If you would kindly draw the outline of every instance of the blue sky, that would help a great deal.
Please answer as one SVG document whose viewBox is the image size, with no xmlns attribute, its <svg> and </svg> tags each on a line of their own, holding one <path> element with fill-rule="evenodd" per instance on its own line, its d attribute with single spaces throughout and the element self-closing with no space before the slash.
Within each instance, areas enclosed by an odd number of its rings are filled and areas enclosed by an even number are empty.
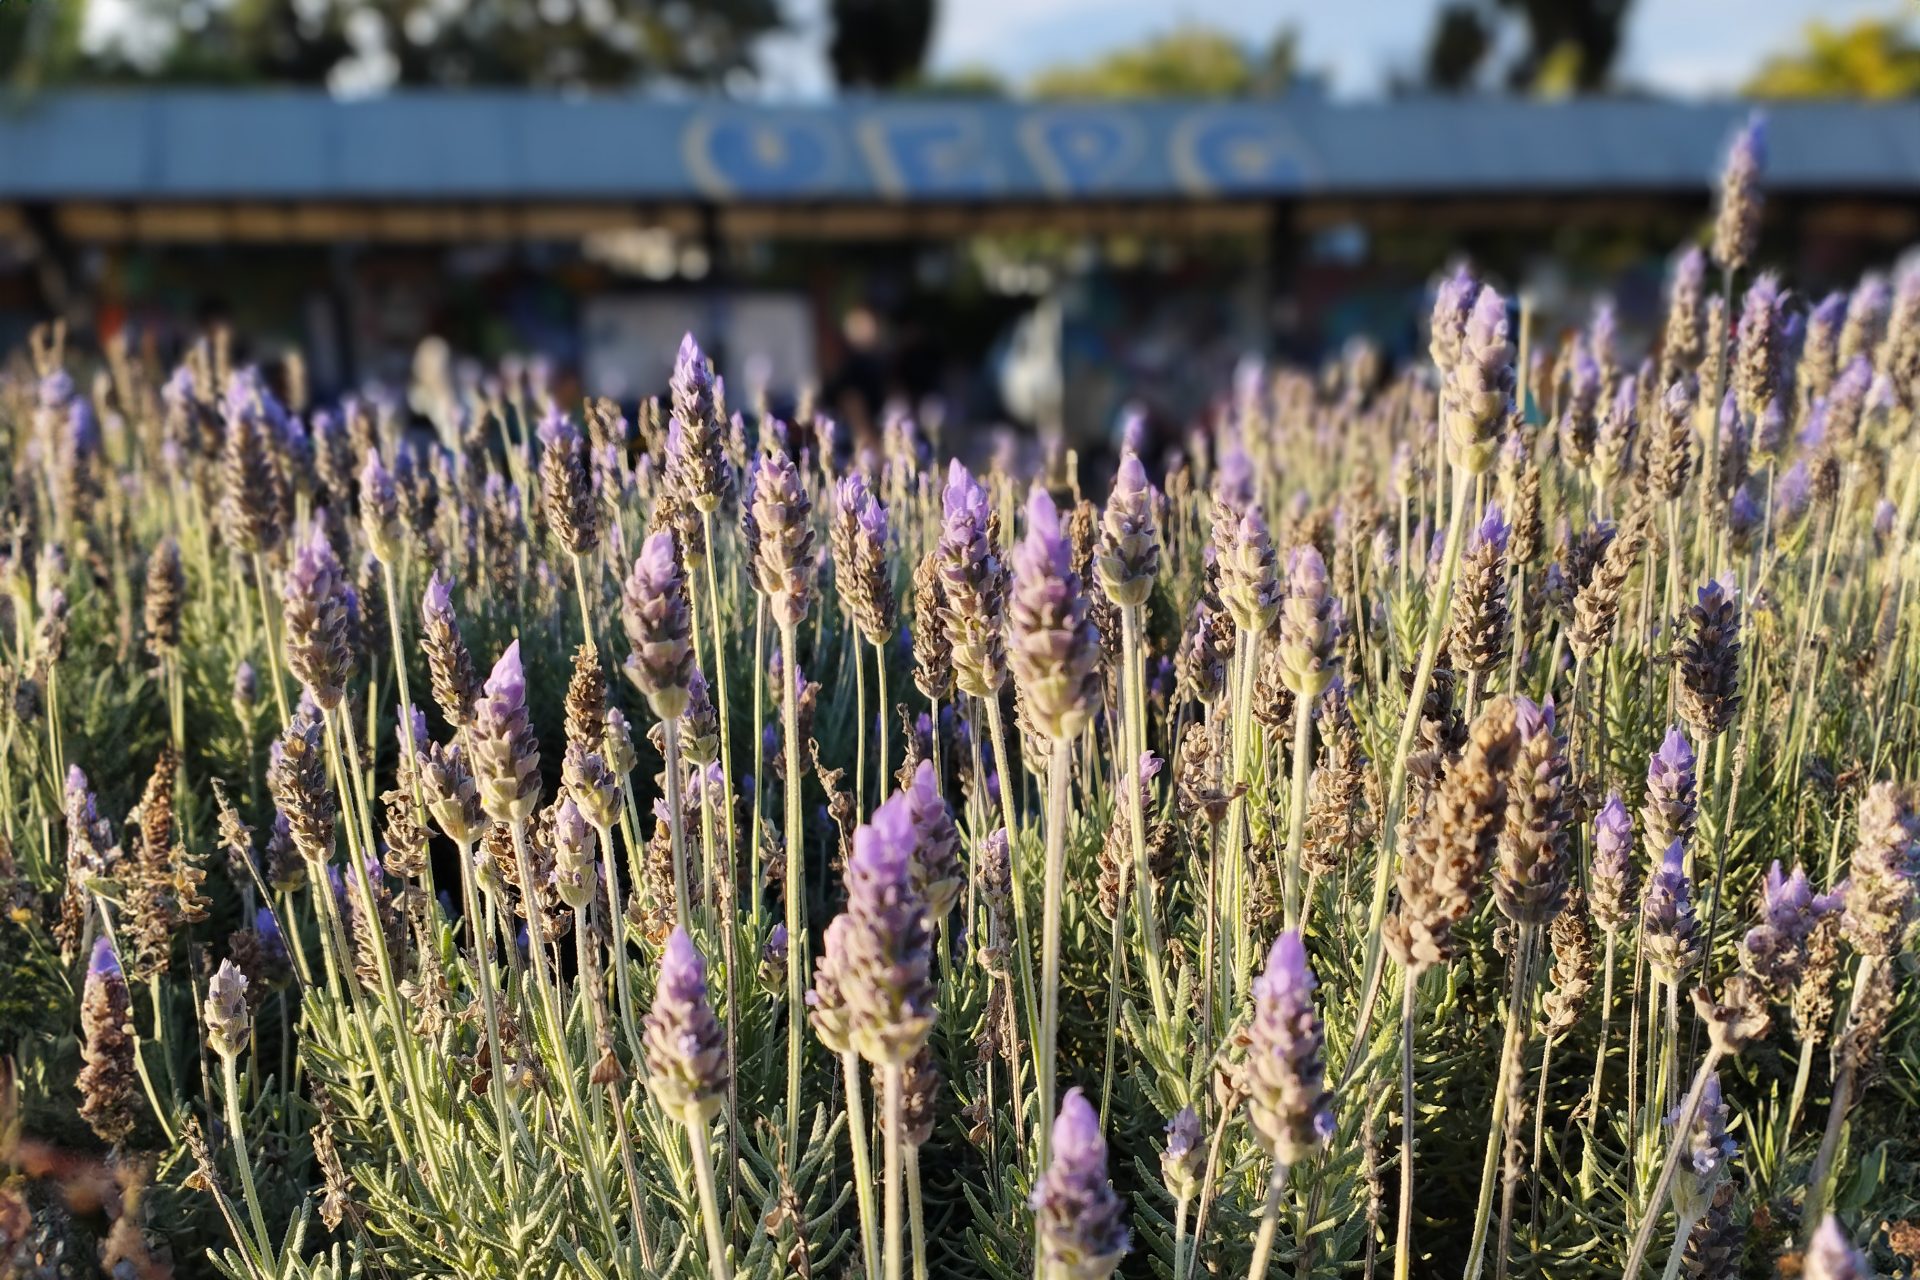
<svg viewBox="0 0 1920 1280">
<path fill-rule="evenodd" d="M 1187 21 L 1203 22 L 1263 44 L 1282 25 L 1299 30 L 1305 65 L 1329 72 L 1335 93 L 1359 96 L 1379 91 L 1395 71 L 1417 68 L 1436 0 L 943 0 L 932 59 L 938 70 L 987 65 L 1016 83 L 1053 62 L 1084 59 Z M 1675 95 L 1728 94 L 1771 52 L 1796 46 L 1807 23 L 1816 18 L 1841 26 L 1865 18 L 1917 12 L 1909 0 L 1832 0 L 1636 0 L 1630 14 L 1623 73 L 1633 83 Z M 812 96 L 825 91 L 823 0 L 789 0 L 787 10 L 798 30 L 771 49 L 774 94 Z"/>
</svg>

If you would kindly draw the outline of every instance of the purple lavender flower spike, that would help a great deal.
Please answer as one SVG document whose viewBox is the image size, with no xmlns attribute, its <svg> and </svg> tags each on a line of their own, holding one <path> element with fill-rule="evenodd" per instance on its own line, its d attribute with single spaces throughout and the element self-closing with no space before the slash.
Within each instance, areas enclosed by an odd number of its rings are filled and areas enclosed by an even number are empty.
<svg viewBox="0 0 1920 1280">
<path fill-rule="evenodd" d="M 1163 1181 L 1169 1193 L 1179 1202 L 1189 1201 L 1198 1193 L 1204 1152 L 1204 1134 L 1198 1115 L 1192 1106 L 1185 1106 L 1165 1126 L 1166 1144 L 1161 1157 Z"/>
<path fill-rule="evenodd" d="M 1816 896 L 1804 869 L 1797 864 L 1790 875 L 1783 874 L 1781 862 L 1773 860 L 1764 881 L 1760 922 L 1745 934 L 1740 949 L 1741 965 L 1776 1004 L 1787 1001 L 1799 984 L 1807 962 L 1807 941 L 1820 921 L 1842 910 L 1844 890 Z"/>
<path fill-rule="evenodd" d="M 834 970 L 846 1008 L 851 1046 L 875 1066 L 903 1064 L 918 1051 L 932 1029 L 934 1013 L 931 959 L 925 905 L 913 888 L 913 865 L 918 839 L 912 801 L 906 793 L 897 793 L 876 809 L 868 823 L 856 830 L 846 874 L 848 905 L 842 917 L 848 921 L 834 951 Z"/>
<path fill-rule="evenodd" d="M 1308 1157 L 1333 1134 L 1331 1098 L 1324 1086 L 1324 1033 L 1311 996 L 1318 984 L 1309 967 L 1303 941 L 1296 931 L 1282 932 L 1271 948 L 1266 970 L 1253 986 L 1254 1014 L 1247 1063 L 1249 1113 L 1258 1139 L 1280 1166 L 1292 1167 Z"/>
<path fill-rule="evenodd" d="M 1100 703 L 1099 641 L 1055 504 L 1042 486 L 1035 484 L 1029 494 L 1027 534 L 1013 553 L 1013 582 L 1008 604 L 1009 661 L 1034 723 L 1055 742 L 1069 742 L 1080 736 Z"/>
<path fill-rule="evenodd" d="M 562 900 L 578 912 L 591 903 L 597 887 L 596 839 L 594 830 L 569 795 L 562 798 L 554 811 L 552 842 L 554 854 L 553 882 Z"/>
<path fill-rule="evenodd" d="M 1697 819 L 1696 755 L 1679 725 L 1670 726 L 1660 748 L 1650 759 L 1647 776 L 1647 793 L 1641 812 L 1644 845 L 1650 857 L 1659 858 L 1676 840 L 1684 846 L 1693 836 Z"/>
<path fill-rule="evenodd" d="M 1594 821 L 1594 849 L 1590 889 L 1590 898 L 1595 919 L 1604 932 L 1615 933 L 1631 919 L 1634 888 L 1634 869 L 1632 863 L 1633 829 L 1631 817 L 1619 793 L 1611 793 Z"/>
<path fill-rule="evenodd" d="M 1145 605 L 1159 570 L 1160 555 L 1152 492 L 1138 454 L 1129 451 L 1122 459 L 1103 517 L 1095 564 L 1100 582 L 1113 604 L 1123 609 Z"/>
<path fill-rule="evenodd" d="M 1514 349 L 1511 342 L 1506 300 L 1488 285 L 1479 290 L 1460 330 L 1458 353 L 1450 369 L 1443 369 L 1441 419 L 1450 458 L 1472 474 L 1482 474 L 1492 465 L 1500 446 L 1500 437 L 1512 407 Z"/>
<path fill-rule="evenodd" d="M 942 795 L 930 760 L 920 761 L 911 784 L 900 793 L 906 797 L 916 833 L 913 864 L 913 888 L 924 900 L 929 929 L 946 919 L 958 899 L 965 877 L 959 858 L 960 836 L 950 808 Z"/>
<path fill-rule="evenodd" d="M 652 1008 L 644 1021 L 643 1046 L 651 1087 L 664 1113 L 690 1127 L 704 1126 L 723 1106 L 728 1074 L 724 1032 L 711 1007 L 706 984 L 706 963 L 683 929 L 676 927 L 663 950 Z"/>
<path fill-rule="evenodd" d="M 360 493 L 360 516 L 371 550 L 382 563 L 392 563 L 397 556 L 403 533 L 394 479 L 376 449 L 369 448 L 359 477 Z"/>
<path fill-rule="evenodd" d="M 485 811 L 498 822 L 525 822 L 537 806 L 541 790 L 538 743 L 534 735 L 526 705 L 526 683 L 517 639 L 508 647 L 494 667 L 474 708 L 474 718 L 470 733 L 473 771 Z"/>
<path fill-rule="evenodd" d="M 1832 1213 L 1827 1213 L 1816 1230 L 1804 1258 L 1801 1280 L 1871 1280 L 1872 1272 L 1865 1258 L 1853 1245 Z"/>
<path fill-rule="evenodd" d="M 691 614 L 686 581 L 676 557 L 673 533 L 663 529 L 648 536 L 623 588 L 621 616 L 631 647 L 624 669 L 637 688 L 646 695 L 653 710 L 663 722 L 678 719 L 686 709 L 694 657 L 691 636 Z"/>
<path fill-rule="evenodd" d="M 1309 543 L 1294 548 L 1289 554 L 1286 593 L 1280 614 L 1279 656 L 1283 684 L 1297 696 L 1311 701 L 1320 695 L 1333 678 L 1338 660 L 1334 648 L 1337 637 L 1327 569 L 1319 551 Z"/>
<path fill-rule="evenodd" d="M 1698 923 L 1692 899 L 1692 885 L 1685 869 L 1685 844 L 1677 838 L 1666 850 L 1658 870 L 1649 877 L 1643 906 L 1642 927 L 1646 957 L 1657 979 L 1676 985 L 1696 966 L 1700 958 Z"/>
<path fill-rule="evenodd" d="M 325 712 L 340 706 L 354 662 L 347 578 L 328 538 L 324 519 L 316 519 L 311 537 L 300 546 L 287 573 L 284 592 L 285 650 L 289 669 Z"/>
<path fill-rule="evenodd" d="M 1708 1076 L 1686 1136 L 1685 1157 L 1673 1186 L 1673 1194 L 1676 1210 L 1684 1219 L 1696 1221 L 1706 1213 L 1715 1191 L 1728 1175 L 1730 1165 L 1739 1148 L 1727 1131 L 1729 1109 L 1724 1100 L 1718 1075 L 1716 1071 Z M 1682 1118 L 1677 1110 L 1665 1118 L 1669 1126 L 1677 1125 Z"/>
<path fill-rule="evenodd" d="M 1723 170 L 1712 244 L 1713 259 L 1728 273 L 1739 271 L 1749 264 L 1758 242 L 1762 209 L 1761 185 L 1766 165 L 1765 115 L 1755 111 L 1732 141 Z"/>
<path fill-rule="evenodd" d="M 1052 1130 L 1051 1162 L 1029 1199 L 1036 1216 L 1040 1251 L 1048 1275 L 1059 1280 L 1107 1280 L 1130 1248 L 1130 1235 L 1124 1223 L 1124 1204 L 1107 1177 L 1107 1148 L 1096 1113 L 1080 1088 L 1067 1092 Z"/>
</svg>

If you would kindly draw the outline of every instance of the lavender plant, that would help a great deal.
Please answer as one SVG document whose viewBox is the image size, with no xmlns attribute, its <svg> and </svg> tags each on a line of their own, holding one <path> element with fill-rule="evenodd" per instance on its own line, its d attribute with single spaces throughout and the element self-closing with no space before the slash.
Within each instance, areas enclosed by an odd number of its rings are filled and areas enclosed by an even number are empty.
<svg viewBox="0 0 1920 1280">
<path fill-rule="evenodd" d="M 44 330 L 0 377 L 0 444 L 13 478 L 0 528 L 0 1165 L 0 1258 L 113 1274 L 260 1276 L 929 1277 L 1524 1275 L 1763 1274 L 1798 1257 L 1806 1275 L 1898 1274 L 1915 1200 L 1913 960 L 1920 735 L 1912 529 L 1920 507 L 1920 275 L 1879 275 L 1809 306 L 1763 256 L 1764 145 L 1756 126 L 1733 147 L 1708 249 L 1677 257 L 1656 345 L 1639 351 L 1626 310 L 1557 314 L 1457 270 L 1436 288 L 1427 356 L 1399 371 L 1363 346 L 1323 370 L 1249 365 L 1171 452 L 1130 431 L 1103 510 L 1093 456 L 1034 477 L 934 457 L 965 435 L 889 420 L 868 453 L 810 403 L 781 423 L 683 343 L 664 402 L 564 404 L 547 365 L 514 359 L 475 375 L 423 358 L 410 385 L 318 407 L 290 368 L 237 366 L 233 340 L 211 333 L 168 368 L 121 344 L 95 356 Z M 617 616 L 624 683 L 603 659 Z"/>
</svg>

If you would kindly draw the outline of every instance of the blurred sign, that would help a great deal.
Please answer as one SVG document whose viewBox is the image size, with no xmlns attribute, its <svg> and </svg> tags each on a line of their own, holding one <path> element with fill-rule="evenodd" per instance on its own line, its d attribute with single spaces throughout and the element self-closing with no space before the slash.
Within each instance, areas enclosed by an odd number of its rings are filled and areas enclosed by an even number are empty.
<svg viewBox="0 0 1920 1280">
<path fill-rule="evenodd" d="M 1283 194 L 1303 189 L 1317 166 L 1283 110 L 1271 104 L 1083 104 L 1031 106 L 1005 103 L 881 104 L 778 113 L 746 106 L 696 107 L 682 132 L 682 156 L 694 185 L 705 195 L 730 199 L 877 196 L 898 201 L 1031 196 L 1056 199 L 1099 194 L 1135 195 L 1172 190 L 1196 196 Z"/>
</svg>

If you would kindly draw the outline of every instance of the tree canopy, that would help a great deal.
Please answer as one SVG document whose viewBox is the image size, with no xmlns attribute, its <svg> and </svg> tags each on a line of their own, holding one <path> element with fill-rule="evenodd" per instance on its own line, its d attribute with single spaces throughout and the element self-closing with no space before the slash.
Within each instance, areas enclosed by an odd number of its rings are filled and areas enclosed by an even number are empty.
<svg viewBox="0 0 1920 1280">
<path fill-rule="evenodd" d="M 1920 39 L 1913 21 L 1900 19 L 1866 20 L 1843 30 L 1815 21 L 1806 29 L 1804 49 L 1770 58 L 1746 86 L 1747 93 L 1764 98 L 1804 98 L 1853 97 L 1884 100 L 1920 95 Z"/>
<path fill-rule="evenodd" d="M 1028 87 L 1033 96 L 1047 98 L 1192 97 L 1248 97 L 1282 92 L 1290 85 L 1295 71 L 1296 39 L 1293 31 L 1281 31 L 1264 50 L 1251 49 L 1228 33 L 1190 23 L 1084 63 L 1063 64 L 1043 70 Z"/>
<path fill-rule="evenodd" d="M 130 16 L 91 69 L 97 77 L 198 82 L 333 84 L 352 69 L 379 85 L 522 85 L 561 88 L 620 88 L 651 79 L 710 86 L 754 71 L 753 44 L 781 24 L 778 0 L 472 0 L 453 6 L 438 0 L 130 0 Z"/>
</svg>

